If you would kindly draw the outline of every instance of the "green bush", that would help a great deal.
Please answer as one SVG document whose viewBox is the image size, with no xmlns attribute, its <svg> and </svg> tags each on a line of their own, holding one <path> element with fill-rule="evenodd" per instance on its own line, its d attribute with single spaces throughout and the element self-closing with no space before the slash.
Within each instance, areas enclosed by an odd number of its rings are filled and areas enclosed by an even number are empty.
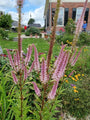
<svg viewBox="0 0 90 120">
<path fill-rule="evenodd" d="M 83 32 L 82 32 L 79 37 L 77 44 L 80 45 L 90 45 L 90 35 L 87 34 L 89 33 Z"/>
<path fill-rule="evenodd" d="M 65 29 L 67 33 L 72 34 L 74 33 L 76 27 L 75 26 L 75 21 L 74 23 L 73 19 L 69 18 L 69 19 L 65 27 Z"/>
<path fill-rule="evenodd" d="M 8 31 L 6 31 L 2 28 L 0 28 L 0 34 L 3 39 L 4 39 L 8 38 Z"/>
<path fill-rule="evenodd" d="M 21 28 L 21 32 L 25 32 L 25 29 L 23 28 Z"/>
<path fill-rule="evenodd" d="M 29 27 L 25 33 L 26 36 L 29 36 L 30 34 L 35 35 L 35 34 L 40 35 L 40 30 L 39 29 L 34 27 L 30 27 L 30 29 Z"/>
<path fill-rule="evenodd" d="M 60 44 L 62 42 L 65 44 L 67 44 L 67 41 L 72 42 L 73 41 L 73 37 L 75 36 L 69 34 L 66 34 L 62 35 L 56 36 L 56 41 Z M 68 44 L 69 46 L 69 43 Z"/>
</svg>

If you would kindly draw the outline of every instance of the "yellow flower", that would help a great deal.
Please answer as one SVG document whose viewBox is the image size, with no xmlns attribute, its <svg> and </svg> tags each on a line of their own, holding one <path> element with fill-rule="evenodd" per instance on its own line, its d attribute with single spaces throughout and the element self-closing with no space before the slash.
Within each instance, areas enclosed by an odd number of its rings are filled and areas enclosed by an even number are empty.
<svg viewBox="0 0 90 120">
<path fill-rule="evenodd" d="M 76 86 L 73 86 L 74 89 L 76 89 Z"/>
<path fill-rule="evenodd" d="M 75 75 L 75 77 L 78 81 L 78 75 Z"/>
<path fill-rule="evenodd" d="M 76 74 L 79 76 L 80 76 L 80 74 Z"/>
<path fill-rule="evenodd" d="M 81 75 L 84 76 L 84 74 Z"/>
<path fill-rule="evenodd" d="M 75 93 L 79 93 L 78 92 L 75 88 L 74 91 Z"/>
<path fill-rule="evenodd" d="M 64 77 L 67 77 L 67 75 L 64 75 Z"/>
<path fill-rule="evenodd" d="M 75 100 L 76 101 L 80 99 L 78 98 L 77 98 L 73 100 Z"/>
<path fill-rule="evenodd" d="M 68 80 L 65 80 L 66 83 L 68 83 Z"/>
<path fill-rule="evenodd" d="M 71 76 L 72 80 L 75 80 L 75 78 Z"/>
</svg>

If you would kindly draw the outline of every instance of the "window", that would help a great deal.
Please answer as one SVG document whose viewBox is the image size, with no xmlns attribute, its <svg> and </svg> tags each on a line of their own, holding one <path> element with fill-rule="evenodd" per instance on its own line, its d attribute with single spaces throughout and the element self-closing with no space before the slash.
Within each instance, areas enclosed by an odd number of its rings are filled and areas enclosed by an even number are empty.
<svg viewBox="0 0 90 120">
<path fill-rule="evenodd" d="M 85 14 L 84 20 L 88 23 L 88 18 L 89 12 L 89 8 L 87 8 Z"/>
<path fill-rule="evenodd" d="M 83 9 L 83 7 L 78 7 L 76 11 L 76 23 L 78 21 L 82 13 Z"/>
<path fill-rule="evenodd" d="M 76 8 L 73 8 L 72 11 L 72 18 L 75 22 L 76 14 Z"/>
<path fill-rule="evenodd" d="M 59 13 L 57 23 L 57 25 L 64 25 L 64 8 L 62 7 L 59 8 Z"/>
<path fill-rule="evenodd" d="M 68 21 L 68 18 L 69 8 L 65 8 L 65 12 L 64 19 L 64 25 L 66 25 Z"/>
</svg>

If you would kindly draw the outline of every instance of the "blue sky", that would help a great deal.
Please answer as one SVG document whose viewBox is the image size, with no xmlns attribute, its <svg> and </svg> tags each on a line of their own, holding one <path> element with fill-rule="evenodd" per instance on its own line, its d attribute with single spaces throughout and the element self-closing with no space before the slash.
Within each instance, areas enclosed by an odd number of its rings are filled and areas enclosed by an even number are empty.
<svg viewBox="0 0 90 120">
<path fill-rule="evenodd" d="M 43 27 L 44 23 L 44 17 L 43 19 L 44 14 L 45 0 L 24 0 L 24 4 L 22 10 L 22 22 L 23 24 L 27 24 L 27 23 L 30 18 L 30 14 L 32 18 L 34 18 L 36 23 L 40 23 Z M 18 20 L 17 8 L 16 1 L 18 0 L 1 0 L 0 3 L 0 11 L 4 11 L 6 13 L 11 14 L 13 20 Z"/>
</svg>

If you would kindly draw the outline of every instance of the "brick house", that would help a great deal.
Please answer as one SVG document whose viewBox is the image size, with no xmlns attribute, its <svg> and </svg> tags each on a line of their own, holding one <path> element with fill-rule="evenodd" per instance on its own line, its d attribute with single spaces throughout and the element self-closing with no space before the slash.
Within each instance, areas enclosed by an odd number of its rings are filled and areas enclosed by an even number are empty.
<svg viewBox="0 0 90 120">
<path fill-rule="evenodd" d="M 59 28 L 60 30 L 60 27 L 64 27 L 66 24 L 68 20 L 68 18 L 72 18 L 76 23 L 78 19 L 79 19 L 82 12 L 85 0 L 62 0 L 61 2 L 60 11 L 58 16 L 57 25 L 57 32 Z M 56 4 L 57 0 L 46 0 L 45 9 L 44 11 L 45 25 L 46 30 L 51 30 L 51 29 L 53 25 L 53 20 L 55 12 L 56 6 Z M 86 10 L 84 20 L 86 20 L 87 24 L 87 30 L 90 31 L 90 0 L 88 0 L 88 4 Z"/>
</svg>

